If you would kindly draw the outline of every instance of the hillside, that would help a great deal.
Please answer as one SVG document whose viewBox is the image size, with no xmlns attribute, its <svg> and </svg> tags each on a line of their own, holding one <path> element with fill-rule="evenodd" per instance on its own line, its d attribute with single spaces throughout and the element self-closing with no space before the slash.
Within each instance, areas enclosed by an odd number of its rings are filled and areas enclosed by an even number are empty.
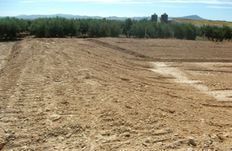
<svg viewBox="0 0 232 151">
<path fill-rule="evenodd" d="M 228 26 L 232 27 L 232 22 L 225 21 L 221 21 L 205 20 L 197 20 L 187 19 L 178 18 L 174 19 L 175 22 L 184 23 L 189 23 L 193 24 L 197 26 L 207 25 L 216 26 Z"/>
<path fill-rule="evenodd" d="M 61 17 L 69 19 L 103 19 L 103 18 L 111 20 L 121 20 L 123 21 L 130 17 L 124 17 L 111 16 L 107 17 L 95 16 L 85 16 L 79 15 L 63 14 L 54 14 L 52 15 L 20 15 L 15 17 L 21 19 L 35 20 L 33 19 L 44 18 L 48 18 Z M 141 20 L 146 18 L 150 18 L 148 17 L 131 17 L 134 20 Z"/>
<path fill-rule="evenodd" d="M 180 19 L 193 20 L 207 20 L 197 15 L 191 15 L 189 16 L 179 17 L 176 19 Z"/>
</svg>

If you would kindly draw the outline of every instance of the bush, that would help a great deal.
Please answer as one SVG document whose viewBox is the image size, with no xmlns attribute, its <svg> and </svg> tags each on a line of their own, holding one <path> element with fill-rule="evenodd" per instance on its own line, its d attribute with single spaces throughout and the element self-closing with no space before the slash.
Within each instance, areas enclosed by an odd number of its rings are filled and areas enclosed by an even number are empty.
<svg viewBox="0 0 232 151">
<path fill-rule="evenodd" d="M 224 39 L 229 40 L 231 40 L 232 38 L 232 29 L 231 28 L 227 26 L 223 26 L 222 31 L 223 29 Z"/>
<path fill-rule="evenodd" d="M 6 17 L 8 18 L 4 18 L 0 19 L 0 40 L 14 40 L 20 37 L 20 33 L 23 32 L 27 31 L 28 26 L 28 22 L 26 21 L 14 18 L 12 18 Z"/>
<path fill-rule="evenodd" d="M 123 27 L 123 34 L 127 35 L 126 36 L 126 37 L 130 37 L 132 27 L 133 23 L 131 19 L 126 19 L 126 20 L 123 24 L 122 29 Z"/>
<path fill-rule="evenodd" d="M 34 20 L 30 27 L 30 32 L 31 34 L 36 36 L 37 37 L 44 37 L 48 38 L 55 37 L 60 37 L 72 36 L 70 37 L 79 35 L 79 33 L 78 31 L 80 27 L 78 22 L 75 20 L 70 20 L 62 18 L 58 18 L 52 18 L 40 19 Z"/>
<path fill-rule="evenodd" d="M 229 27 L 225 26 L 221 27 L 215 26 L 205 26 L 201 27 L 201 36 L 203 36 L 209 39 L 209 40 L 216 41 L 231 40 L 232 38 L 232 29 Z"/>
</svg>

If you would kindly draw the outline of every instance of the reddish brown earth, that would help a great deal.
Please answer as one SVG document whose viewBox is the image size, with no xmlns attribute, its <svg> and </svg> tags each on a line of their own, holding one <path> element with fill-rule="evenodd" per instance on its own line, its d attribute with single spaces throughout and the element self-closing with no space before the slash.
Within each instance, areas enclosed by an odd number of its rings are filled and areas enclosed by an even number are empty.
<svg viewBox="0 0 232 151">
<path fill-rule="evenodd" d="M 202 41 L 156 40 L 106 38 L 104 39 L 27 39 L 15 42 L 0 42 L 0 150 L 42 150 L 77 150 L 92 151 L 145 150 L 149 151 L 170 150 L 181 150 L 185 151 L 196 150 L 228 151 L 232 150 L 232 42 L 217 43 Z"/>
</svg>

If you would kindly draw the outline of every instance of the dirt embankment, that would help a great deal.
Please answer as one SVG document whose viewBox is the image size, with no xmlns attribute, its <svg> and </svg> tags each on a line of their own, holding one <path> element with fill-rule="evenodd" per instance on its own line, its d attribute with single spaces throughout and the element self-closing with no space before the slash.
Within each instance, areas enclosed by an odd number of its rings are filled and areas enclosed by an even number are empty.
<svg viewBox="0 0 232 151">
<path fill-rule="evenodd" d="M 0 149 L 5 150 L 84 150 L 88 151 L 99 150 L 207 150 L 230 150 L 232 139 L 232 122 L 231 118 L 232 112 L 232 101 L 218 101 L 214 96 L 204 93 L 185 82 L 176 82 L 174 78 L 178 78 L 169 73 L 165 74 L 150 71 L 153 67 L 151 62 L 166 61 L 166 69 L 158 67 L 161 71 L 166 70 L 180 71 L 190 80 L 197 81 L 206 86 L 211 90 L 231 90 L 231 67 L 230 63 L 232 56 L 231 43 L 217 44 L 206 42 L 182 41 L 174 40 L 151 40 L 117 39 L 28 39 L 15 43 L 1 43 L 0 56 L 5 60 L 1 62 L 0 75 Z M 209 63 L 202 63 L 204 60 Z"/>
</svg>

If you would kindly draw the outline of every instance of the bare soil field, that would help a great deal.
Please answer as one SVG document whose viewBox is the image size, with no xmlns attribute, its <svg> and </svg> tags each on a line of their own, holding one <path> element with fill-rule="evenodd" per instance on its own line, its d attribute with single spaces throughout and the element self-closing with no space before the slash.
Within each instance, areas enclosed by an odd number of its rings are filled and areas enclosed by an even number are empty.
<svg viewBox="0 0 232 151">
<path fill-rule="evenodd" d="M 199 150 L 212 151 L 232 151 L 232 42 L 216 43 L 203 41 L 127 39 L 121 38 L 103 38 L 101 39 L 25 39 L 19 42 L 0 42 L 0 150 L 25 151 L 64 150 L 91 151 L 153 151 L 168 150 L 191 151 Z"/>
</svg>

